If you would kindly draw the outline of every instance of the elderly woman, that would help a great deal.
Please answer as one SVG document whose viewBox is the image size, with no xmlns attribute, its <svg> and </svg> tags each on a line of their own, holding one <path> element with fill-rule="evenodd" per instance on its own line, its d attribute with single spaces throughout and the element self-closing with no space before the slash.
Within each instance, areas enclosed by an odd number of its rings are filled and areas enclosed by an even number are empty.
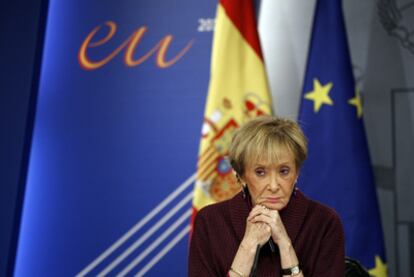
<svg viewBox="0 0 414 277">
<path fill-rule="evenodd" d="M 199 277 L 204 276 L 265 276 L 332 277 L 344 276 L 344 233 L 339 217 L 333 210 L 308 198 L 296 189 L 300 168 L 307 155 L 307 143 L 302 131 L 296 122 L 287 119 L 268 117 L 260 117 L 242 126 L 234 135 L 229 152 L 230 162 L 243 189 L 232 199 L 208 206 L 200 210 L 196 217 L 190 246 L 189 263 L 189 276 Z"/>
</svg>

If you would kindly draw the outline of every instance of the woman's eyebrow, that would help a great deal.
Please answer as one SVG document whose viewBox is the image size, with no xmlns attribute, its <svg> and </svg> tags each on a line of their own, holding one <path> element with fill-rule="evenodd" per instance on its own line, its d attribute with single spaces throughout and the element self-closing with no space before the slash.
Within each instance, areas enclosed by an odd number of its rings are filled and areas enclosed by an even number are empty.
<svg viewBox="0 0 414 277">
<path fill-rule="evenodd" d="M 263 164 L 256 163 L 252 165 L 254 166 L 252 167 L 267 167 L 267 165 Z"/>
<path fill-rule="evenodd" d="M 275 162 L 256 162 L 252 164 L 254 165 L 267 166 L 271 166 L 277 164 L 279 165 L 282 164 L 294 163 L 295 161 L 290 159 L 282 160 L 281 161 L 280 159 Z"/>
</svg>

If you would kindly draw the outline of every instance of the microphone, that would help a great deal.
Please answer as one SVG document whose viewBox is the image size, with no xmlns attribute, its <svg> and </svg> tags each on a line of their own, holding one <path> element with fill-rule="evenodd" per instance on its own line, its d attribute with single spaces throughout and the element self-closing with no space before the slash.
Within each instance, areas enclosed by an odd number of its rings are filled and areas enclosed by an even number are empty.
<svg viewBox="0 0 414 277">
<path fill-rule="evenodd" d="M 276 250 L 275 248 L 275 245 L 272 239 L 270 238 L 268 242 L 271 250 L 274 254 Z"/>
<path fill-rule="evenodd" d="M 251 272 L 249 276 L 250 277 L 256 277 L 256 273 L 257 269 L 258 261 L 260 250 L 260 244 L 257 245 L 257 246 L 255 255 L 254 260 L 252 267 Z"/>
<path fill-rule="evenodd" d="M 255 255 L 254 260 L 252 267 L 251 272 L 249 276 L 250 277 L 256 277 L 256 274 L 258 262 L 260 250 L 260 244 L 257 245 L 257 246 Z M 268 242 L 268 243 L 270 247 L 272 252 L 275 253 L 276 249 L 275 250 L 275 245 L 272 239 L 270 238 Z"/>
</svg>

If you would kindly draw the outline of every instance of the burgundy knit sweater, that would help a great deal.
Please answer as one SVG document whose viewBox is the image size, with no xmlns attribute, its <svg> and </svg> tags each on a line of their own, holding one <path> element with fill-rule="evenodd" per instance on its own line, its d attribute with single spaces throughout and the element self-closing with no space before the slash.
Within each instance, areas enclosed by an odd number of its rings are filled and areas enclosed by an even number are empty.
<svg viewBox="0 0 414 277">
<path fill-rule="evenodd" d="M 298 191 L 291 198 L 286 208 L 280 211 L 280 215 L 297 255 L 302 270 L 305 277 L 341 277 L 345 276 L 344 249 L 344 234 L 342 225 L 338 216 L 333 210 L 321 204 L 311 200 Z M 218 276 L 227 276 L 233 260 L 243 237 L 246 225 L 246 219 L 251 209 L 251 204 L 239 193 L 232 199 L 208 206 L 200 210 L 196 217 L 189 252 L 189 277 Z M 271 252 L 270 247 L 266 243 L 260 251 L 257 273 L 257 277 L 276 276 L 281 276 L 280 255 L 276 249 L 276 253 Z"/>
</svg>

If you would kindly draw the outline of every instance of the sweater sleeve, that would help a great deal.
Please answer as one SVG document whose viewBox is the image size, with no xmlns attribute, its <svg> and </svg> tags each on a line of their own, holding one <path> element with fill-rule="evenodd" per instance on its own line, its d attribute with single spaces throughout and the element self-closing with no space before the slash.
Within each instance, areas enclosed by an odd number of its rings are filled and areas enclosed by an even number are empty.
<svg viewBox="0 0 414 277">
<path fill-rule="evenodd" d="M 217 276 L 213 267 L 213 260 L 211 250 L 209 246 L 208 230 L 207 221 L 202 209 L 197 215 L 194 223 L 192 236 L 190 244 L 188 266 L 188 276 L 190 277 Z"/>
<path fill-rule="evenodd" d="M 341 221 L 336 213 L 332 212 L 329 219 L 325 230 L 320 230 L 324 233 L 316 261 L 315 270 L 311 276 L 304 275 L 307 277 L 330 277 L 334 276 L 341 277 L 345 276 L 345 260 L 344 233 Z"/>
</svg>

